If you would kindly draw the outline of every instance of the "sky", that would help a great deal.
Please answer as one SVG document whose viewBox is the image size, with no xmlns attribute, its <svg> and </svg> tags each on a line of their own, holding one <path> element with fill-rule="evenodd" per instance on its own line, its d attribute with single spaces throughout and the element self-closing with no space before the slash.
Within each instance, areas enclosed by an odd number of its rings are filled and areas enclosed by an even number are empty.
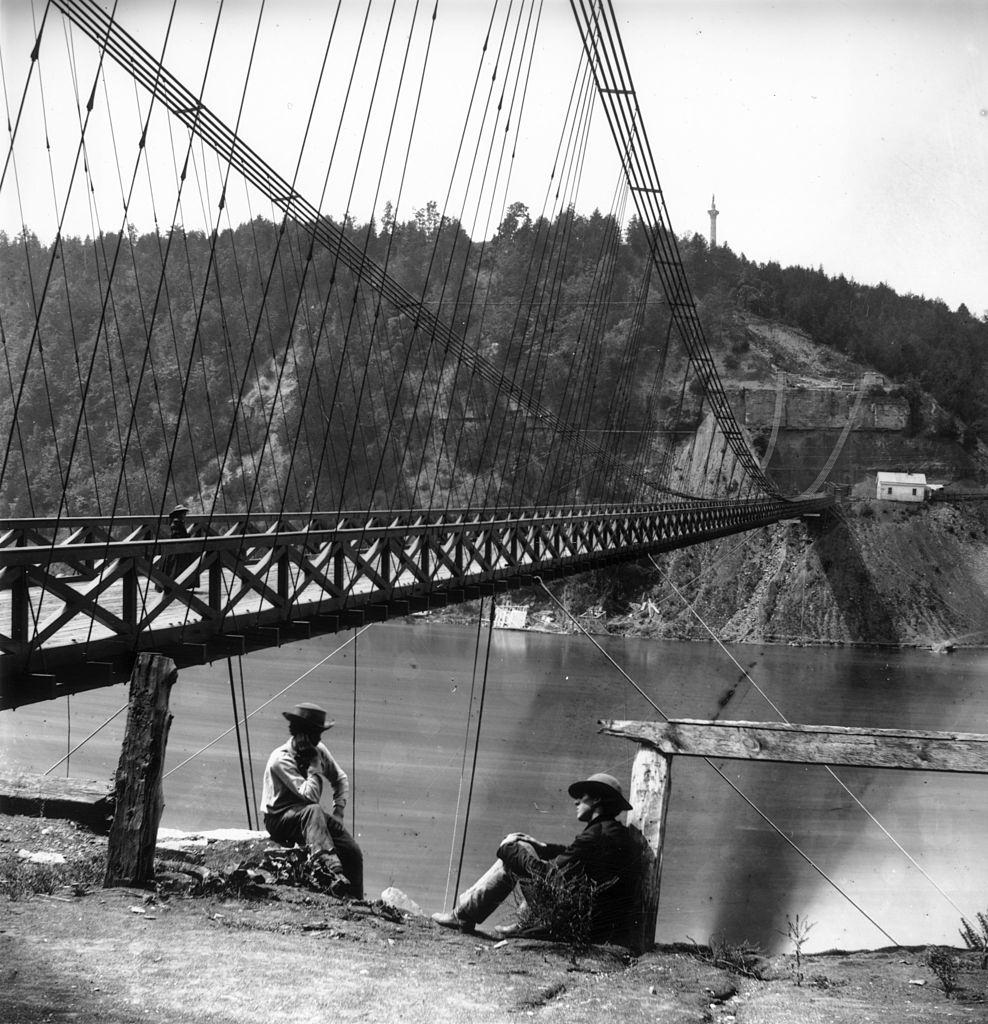
<svg viewBox="0 0 988 1024">
<path fill-rule="evenodd" d="M 613 0 L 628 61 L 675 232 L 709 234 L 709 200 L 716 194 L 718 241 L 753 260 L 803 265 L 967 307 L 976 316 L 988 314 L 988 2 L 761 0 Z M 493 231 L 510 201 L 551 214 L 563 173 L 557 155 L 580 59 L 581 42 L 568 0 L 545 0 L 544 4 L 451 0 L 423 2 L 370 3 L 354 0 L 236 0 L 178 0 L 167 34 L 171 5 L 163 0 L 117 0 L 116 15 L 125 28 L 213 110 L 320 211 L 365 222 L 391 200 L 403 220 L 431 200 L 461 220 L 475 238 Z M 216 214 L 225 169 L 193 147 L 187 186 L 176 184 L 188 140 L 154 107 L 144 151 L 137 145 L 149 100 L 114 64 L 99 66 L 97 48 L 52 11 L 36 68 L 29 60 L 42 0 L 0 0 L 3 97 L 16 139 L 0 191 L 0 227 L 14 234 L 24 222 L 42 238 L 51 237 L 60 219 L 66 232 L 82 235 L 131 223 L 141 232 L 179 221 L 189 228 L 273 214 L 269 203 L 230 180 L 223 214 Z M 566 194 L 582 212 L 611 209 L 621 172 L 615 147 L 599 109 L 591 123 L 578 186 Z M 77 159 L 85 98 L 96 80 L 98 98 L 86 127 L 84 161 Z M 484 161 L 489 146 L 508 139 L 507 157 Z M 626 218 L 634 208 L 628 200 L 617 211 Z"/>
</svg>

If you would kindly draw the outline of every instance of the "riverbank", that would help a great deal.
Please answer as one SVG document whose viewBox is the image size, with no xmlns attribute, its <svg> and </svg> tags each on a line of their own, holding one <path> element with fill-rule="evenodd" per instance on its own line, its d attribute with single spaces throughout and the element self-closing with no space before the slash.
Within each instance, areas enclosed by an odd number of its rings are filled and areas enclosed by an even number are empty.
<svg viewBox="0 0 988 1024">
<path fill-rule="evenodd" d="M 217 891 L 203 896 L 99 888 L 97 875 L 105 840 L 64 822 L 13 816 L 0 818 L 0 1019 L 8 1024 L 73 1021 L 77 1024 L 298 1022 L 312 1020 L 488 1024 L 526 1019 L 583 1024 L 609 1019 L 622 1022 L 752 1024 L 936 1024 L 988 1020 L 988 976 L 970 951 L 949 950 L 958 988 L 948 999 L 928 965 L 926 947 L 814 954 L 797 960 L 791 955 L 751 958 L 749 975 L 711 963 L 707 949 L 666 945 L 635 959 L 614 946 L 577 954 L 559 943 L 496 940 L 441 930 L 425 917 L 387 912 L 378 904 L 348 904 L 323 895 L 279 885 L 245 898 Z M 171 862 L 216 875 L 268 843 L 218 840 L 159 850 L 159 872 Z M 17 856 L 20 849 L 64 856 L 66 864 L 29 865 Z M 47 892 L 29 892 L 32 875 Z M 9 879 L 18 875 L 21 888 L 12 893 Z"/>
<path fill-rule="evenodd" d="M 526 607 L 532 613 L 532 625 L 499 627 L 512 632 L 567 636 L 585 634 L 595 637 L 618 637 L 640 640 L 669 640 L 688 643 L 714 644 L 723 639 L 709 634 L 679 633 L 662 626 L 644 627 L 621 615 L 610 617 L 593 611 L 574 614 L 575 619 L 524 595 L 499 597 L 499 603 L 517 603 Z M 927 651 L 937 655 L 947 655 L 959 651 L 988 651 L 988 642 L 973 642 L 950 639 L 936 642 L 921 640 L 902 641 L 856 640 L 768 634 L 728 640 L 734 643 L 773 647 L 798 647 L 830 649 L 906 651 L 910 650 Z M 410 624 L 423 623 L 449 625 L 475 630 L 481 602 L 467 602 L 454 607 L 410 616 L 405 620 Z"/>
<path fill-rule="evenodd" d="M 654 707 L 583 637 L 497 630 L 478 658 L 476 621 L 472 627 L 379 625 L 315 672 L 308 671 L 340 645 L 339 637 L 296 643 L 243 659 L 247 707 L 256 712 L 242 746 L 257 792 L 266 754 L 285 740 L 284 708 L 308 700 L 329 708 L 337 722 L 328 742 L 354 783 L 349 817 L 366 855 L 368 883 L 377 894 L 394 880 L 429 913 L 446 905 L 461 848 L 464 877 L 476 877 L 489 866 L 492 852 L 510 828 L 564 843 L 577 831 L 567 785 L 587 771 L 604 770 L 628 780 L 635 747 L 598 731 L 597 720 L 657 718 Z M 735 781 L 869 915 L 864 917 L 700 761 L 677 760 L 664 859 L 659 941 L 669 944 L 721 934 L 782 953 L 787 913 L 816 920 L 808 950 L 958 942 L 959 918 L 986 909 L 984 779 L 949 773 L 856 771 L 848 782 L 869 810 L 952 900 L 947 901 L 827 775 L 775 764 L 738 765 Z M 963 651 L 946 658 L 923 652 L 756 647 L 730 650 L 752 681 L 714 644 L 612 639 L 601 640 L 604 650 L 668 717 L 767 721 L 776 716 L 766 696 L 791 720 L 815 724 L 964 732 L 988 715 L 985 654 Z M 182 830 L 246 826 L 248 819 L 236 737 L 232 734 L 227 666 L 185 669 L 172 692 L 163 824 Z M 43 774 L 126 703 L 126 691 L 113 687 L 72 697 L 70 722 L 67 702 L 45 703 L 0 715 L 0 766 Z M 72 778 L 109 780 L 119 760 L 124 718 L 121 714 L 70 757 Z M 469 781 L 462 773 L 465 726 L 479 711 L 485 663 L 488 683 L 468 824 L 459 801 Z"/>
<path fill-rule="evenodd" d="M 910 505 L 859 497 L 843 502 L 837 515 L 827 519 L 781 523 L 643 560 L 550 583 L 551 597 L 540 585 L 517 591 L 504 599 L 527 607 L 527 628 L 536 631 L 606 635 L 643 639 L 695 640 L 800 646 L 948 650 L 985 647 L 988 635 L 988 503 Z M 429 620 L 477 624 L 477 602 L 431 613 Z"/>
<path fill-rule="evenodd" d="M 917 648 L 945 652 L 966 647 L 981 650 L 988 640 L 988 510 L 984 504 L 915 506 L 858 498 L 842 504 L 839 515 L 821 521 L 781 523 L 646 560 L 588 573 L 549 585 L 552 596 L 539 586 L 518 591 L 504 599 L 527 607 L 526 627 L 532 631 L 605 635 L 650 640 L 694 640 L 823 647 Z M 431 613 L 432 622 L 477 623 L 477 602 Z"/>
</svg>

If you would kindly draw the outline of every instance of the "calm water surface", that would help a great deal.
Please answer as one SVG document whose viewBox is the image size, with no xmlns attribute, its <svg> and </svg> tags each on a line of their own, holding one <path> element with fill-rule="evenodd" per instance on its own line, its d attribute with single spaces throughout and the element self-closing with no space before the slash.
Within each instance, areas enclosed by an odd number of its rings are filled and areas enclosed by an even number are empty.
<svg viewBox="0 0 988 1024">
<path fill-rule="evenodd" d="M 455 881 L 464 819 L 469 804 L 463 871 L 464 885 L 487 867 L 503 833 L 519 829 L 551 840 L 567 840 L 579 829 L 565 787 L 582 774 L 604 769 L 627 781 L 634 752 L 631 742 L 597 735 L 598 718 L 658 718 L 657 713 L 585 638 L 498 631 L 492 637 L 482 717 L 479 712 L 487 629 L 477 654 L 476 631 L 457 627 L 387 624 L 371 628 L 251 719 L 249 736 L 257 793 L 266 755 L 288 735 L 280 711 L 302 700 L 321 702 L 338 722 L 327 741 L 355 784 L 350 810 L 367 860 L 368 893 L 396 884 L 429 911 L 443 907 Z M 674 763 L 658 941 L 707 940 L 713 933 L 782 948 L 786 913 L 817 922 L 810 936 L 812 949 L 873 947 L 896 943 L 959 942 L 958 919 L 988 908 L 988 777 L 842 768 L 840 778 L 907 853 L 896 846 L 823 768 L 720 762 L 731 779 L 834 883 L 829 883 L 702 761 L 680 757 Z M 886 652 L 736 645 L 730 651 L 789 720 L 801 723 L 988 732 L 988 653 Z M 711 718 L 729 696 L 720 718 L 750 721 L 775 721 L 775 713 L 722 650 L 707 644 L 607 639 L 606 650 L 668 717 Z M 118 687 L 0 714 L 0 764 L 43 771 L 126 702 L 126 687 Z M 246 812 L 235 735 L 231 734 L 166 778 L 164 825 L 182 828 L 246 827 Z M 168 744 L 167 771 L 222 733 L 233 721 L 227 666 L 184 669 L 172 694 L 173 723 Z M 345 636 L 335 635 L 252 655 L 243 661 L 248 707 L 253 710 L 339 647 Z M 109 778 L 116 765 L 123 729 L 123 714 L 71 757 L 70 772 L 78 777 Z M 480 740 L 472 794 L 468 780 L 479 717 Z"/>
</svg>

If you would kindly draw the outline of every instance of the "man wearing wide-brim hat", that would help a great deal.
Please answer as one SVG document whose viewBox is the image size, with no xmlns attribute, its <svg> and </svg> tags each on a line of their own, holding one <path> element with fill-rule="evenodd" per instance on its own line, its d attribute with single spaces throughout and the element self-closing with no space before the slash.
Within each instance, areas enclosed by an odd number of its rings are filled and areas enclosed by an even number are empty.
<svg viewBox="0 0 988 1024">
<path fill-rule="evenodd" d="M 327 722 L 325 709 L 310 703 L 302 703 L 282 713 L 289 723 L 290 740 L 272 752 L 265 768 L 262 801 L 263 822 L 272 838 L 286 846 L 297 844 L 307 846 L 313 858 L 325 860 L 325 866 L 331 869 L 338 867 L 349 883 L 349 889 L 340 893 L 355 899 L 363 899 L 363 856 L 359 846 L 343 824 L 349 789 L 348 777 L 320 738 L 335 723 Z M 325 810 L 321 803 L 332 793 L 332 813 Z"/>
<path fill-rule="evenodd" d="M 640 867 L 640 848 L 618 816 L 631 808 L 617 779 L 606 773 L 595 773 L 570 785 L 567 791 L 576 803 L 576 818 L 586 826 L 569 845 L 545 843 L 523 833 L 510 833 L 500 844 L 495 862 L 485 874 L 459 897 L 451 913 L 434 913 L 431 918 L 442 926 L 470 932 L 492 914 L 519 884 L 526 901 L 532 898 L 534 881 L 545 878 L 565 887 L 569 883 L 589 883 L 585 889 L 592 894 L 586 909 L 588 918 L 584 932 L 594 941 L 623 943 L 627 937 Z M 542 918 L 533 929 L 530 909 L 524 901 L 519 907 L 518 923 L 494 929 L 502 937 L 530 935 L 553 937 L 555 924 Z"/>
<path fill-rule="evenodd" d="M 198 562 L 198 555 L 188 552 L 166 555 L 161 563 L 163 572 L 167 575 L 177 579 L 190 566 Z M 168 513 L 169 535 L 171 539 L 184 540 L 190 537 L 187 521 L 189 510 L 184 504 L 178 504 Z M 200 581 L 198 572 L 185 582 L 185 586 L 192 591 L 198 589 Z M 159 592 L 163 589 L 161 585 L 157 585 L 155 589 Z"/>
</svg>

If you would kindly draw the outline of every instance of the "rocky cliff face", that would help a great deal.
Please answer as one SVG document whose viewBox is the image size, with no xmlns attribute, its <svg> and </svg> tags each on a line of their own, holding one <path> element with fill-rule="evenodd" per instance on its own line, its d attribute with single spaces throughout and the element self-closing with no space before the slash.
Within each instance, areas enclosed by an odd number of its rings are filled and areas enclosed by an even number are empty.
<svg viewBox="0 0 988 1024">
<path fill-rule="evenodd" d="M 764 458 L 768 474 L 784 493 L 796 494 L 818 482 L 821 469 L 838 453 L 824 485 L 834 487 L 842 499 L 837 516 L 784 524 L 668 554 L 657 560 L 660 570 L 646 563 L 560 586 L 576 612 L 592 611 L 587 624 L 634 635 L 709 639 L 701 619 L 721 638 L 739 641 L 920 644 L 933 645 L 948 640 L 988 644 L 988 503 L 906 505 L 875 500 L 875 474 L 881 470 L 923 472 L 932 481 L 988 489 L 988 464 L 983 449 L 964 450 L 951 423 L 928 397 L 912 400 L 876 374 L 814 344 L 805 335 L 776 324 L 750 322 L 751 347 L 736 373 L 724 372 L 725 384 L 737 417 Z M 673 486 L 692 493 L 730 493 L 735 463 L 709 415 L 700 420 L 692 444 L 681 446 L 674 456 Z"/>
<path fill-rule="evenodd" d="M 881 470 L 923 472 L 930 481 L 988 490 L 988 460 L 983 445 L 966 451 L 929 397 L 921 398 L 920 419 L 940 427 L 916 431 L 917 409 L 878 376 L 782 326 L 751 321 L 751 347 L 735 373 L 722 374 L 736 416 L 766 460 L 768 474 L 784 494 L 797 494 L 812 485 L 836 448 L 840 449 L 826 482 L 841 498 L 835 516 L 780 524 L 667 554 L 656 559 L 570 579 L 553 586 L 560 599 L 591 631 L 657 637 L 742 641 L 804 643 L 867 643 L 933 646 L 949 641 L 979 646 L 988 644 L 988 501 L 910 505 L 875 500 L 875 474 Z M 735 461 L 711 417 L 697 407 L 683 411 L 684 420 L 697 425 L 691 441 L 674 451 L 670 485 L 694 494 L 733 494 Z M 528 621 L 550 629 L 571 630 L 576 628 L 538 592 L 517 595 L 534 610 Z M 852 430 L 843 429 L 853 414 Z"/>
<path fill-rule="evenodd" d="M 780 383 L 780 391 L 764 388 L 735 388 L 731 394 L 733 407 L 743 423 L 753 434 L 772 429 L 776 410 L 780 406 L 780 429 L 784 431 L 799 430 L 841 429 L 855 410 L 855 429 L 859 431 L 905 431 L 909 423 L 909 407 L 906 398 L 866 394 L 858 406 L 858 392 L 845 385 L 821 383 L 813 387 Z"/>
<path fill-rule="evenodd" d="M 856 499 L 844 505 L 836 517 L 779 525 L 662 556 L 648 579 L 625 591 L 616 572 L 611 595 L 613 613 L 626 600 L 625 614 L 611 614 L 610 628 L 636 635 L 710 638 L 700 619 L 724 640 L 757 642 L 935 644 L 948 640 L 979 645 L 988 643 L 988 503 L 911 505 Z"/>
</svg>

